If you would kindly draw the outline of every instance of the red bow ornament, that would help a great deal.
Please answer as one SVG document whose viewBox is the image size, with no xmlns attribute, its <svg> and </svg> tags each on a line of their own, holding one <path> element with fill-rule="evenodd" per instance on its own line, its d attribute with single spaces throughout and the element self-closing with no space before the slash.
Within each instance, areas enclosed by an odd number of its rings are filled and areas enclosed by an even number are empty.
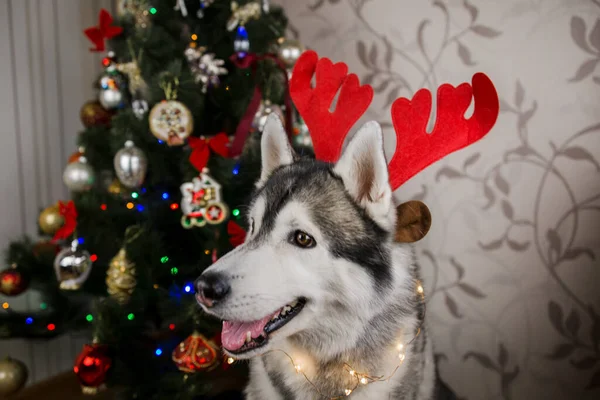
<svg viewBox="0 0 600 400">
<path fill-rule="evenodd" d="M 229 137 L 224 133 L 220 133 L 211 138 L 203 138 L 189 137 L 188 142 L 192 149 L 192 152 L 189 158 L 190 163 L 199 171 L 202 171 L 207 165 L 211 150 L 215 153 L 223 157 L 229 157 Z"/>
<path fill-rule="evenodd" d="M 66 203 L 59 201 L 59 211 L 60 215 L 64 217 L 64 223 L 62 227 L 56 232 L 52 240 L 54 242 L 59 240 L 66 239 L 74 233 L 77 223 L 77 218 L 78 214 L 73 201 L 72 200 Z"/>
<path fill-rule="evenodd" d="M 246 231 L 236 223 L 230 220 L 228 223 L 227 230 L 228 234 L 230 237 L 230 242 L 232 246 L 236 247 L 242 244 L 245 240 L 246 235 Z"/>
<path fill-rule="evenodd" d="M 101 9 L 99 15 L 99 21 L 98 26 L 88 28 L 84 30 L 84 33 L 95 46 L 95 48 L 90 48 L 90 51 L 95 52 L 101 52 L 105 51 L 105 40 L 110 39 L 122 33 L 123 28 L 118 26 L 112 26 L 113 18 L 111 14 L 104 9 Z"/>
</svg>

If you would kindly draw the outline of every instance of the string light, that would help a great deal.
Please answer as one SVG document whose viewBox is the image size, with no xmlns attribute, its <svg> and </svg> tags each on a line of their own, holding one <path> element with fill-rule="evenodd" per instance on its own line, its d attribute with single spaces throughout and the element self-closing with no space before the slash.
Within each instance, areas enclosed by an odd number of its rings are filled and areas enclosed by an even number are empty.
<svg viewBox="0 0 600 400">
<path fill-rule="evenodd" d="M 192 286 L 189 284 L 188 284 L 184 287 L 184 291 L 187 293 L 190 293 L 192 289 Z"/>
<path fill-rule="evenodd" d="M 160 262 L 164 264 L 167 263 L 169 261 L 169 257 L 167 256 L 162 256 L 164 257 L 161 257 L 160 261 L 162 261 Z"/>
<path fill-rule="evenodd" d="M 210 254 L 210 250 L 209 249 L 205 249 L 204 253 L 206 254 L 204 255 L 209 255 Z"/>
<path fill-rule="evenodd" d="M 159 139 L 158 142 L 159 144 L 163 144 L 164 142 L 163 141 Z"/>
<path fill-rule="evenodd" d="M 227 359 L 227 363 L 231 365 L 232 364 L 235 362 L 235 359 L 231 357 L 228 357 Z"/>
<path fill-rule="evenodd" d="M 421 327 L 423 323 L 425 310 L 424 294 L 424 290 L 420 282 L 417 282 L 416 292 L 418 293 L 423 302 L 422 304 L 424 308 L 423 313 L 423 317 L 414 337 L 405 345 L 402 343 L 398 344 L 396 347 L 399 352 L 399 363 L 389 376 L 371 376 L 367 374 L 358 372 L 352 368 L 349 364 L 344 364 L 344 368 L 346 368 L 350 376 L 354 377 L 356 380 L 356 385 L 352 388 L 348 388 L 344 389 L 344 395 L 349 396 L 360 384 L 365 385 L 376 382 L 380 382 L 389 381 L 394 375 L 404 361 L 406 356 L 404 352 L 405 348 L 417 339 L 421 332 Z M 321 396 L 330 400 L 337 400 L 344 396 L 329 397 L 323 394 L 319 389 L 308 377 L 302 370 L 301 366 L 295 362 L 293 358 L 287 352 L 278 349 L 267 351 L 267 353 L 280 352 L 287 356 L 297 373 L 301 373 L 305 379 Z M 230 357 L 226 360 L 230 364 L 235 361 Z"/>
<path fill-rule="evenodd" d="M 144 194 L 146 193 L 147 189 L 144 187 L 141 188 L 141 193 Z"/>
<path fill-rule="evenodd" d="M 233 209 L 232 211 L 232 215 L 236 217 L 239 216 L 240 212 L 239 209 Z"/>
<path fill-rule="evenodd" d="M 47 325 L 47 330 L 50 331 L 54 331 L 56 329 L 56 325 L 52 323 L 51 323 Z"/>
<path fill-rule="evenodd" d="M 165 192 L 162 194 L 162 198 L 165 199 L 165 200 L 169 198 L 169 194 Z"/>
<path fill-rule="evenodd" d="M 92 254 L 90 257 L 90 260 L 93 262 L 97 261 L 98 257 L 96 254 Z"/>
<path fill-rule="evenodd" d="M 135 315 L 133 313 L 129 313 L 127 316 L 127 319 L 131 321 L 135 318 Z"/>
<path fill-rule="evenodd" d="M 195 34 L 192 34 L 191 37 L 192 40 L 196 41 L 198 38 L 199 37 Z"/>
<path fill-rule="evenodd" d="M 170 324 L 169 327 L 169 329 L 173 331 L 174 329 L 175 331 L 175 326 L 176 328 L 175 324 Z"/>
<path fill-rule="evenodd" d="M 8 309 L 10 306 L 8 302 L 4 302 L 2 305 L 3 309 Z"/>
<path fill-rule="evenodd" d="M 157 9 L 155 7 L 151 7 L 149 10 L 152 15 L 153 13 L 153 15 L 157 13 Z"/>
<path fill-rule="evenodd" d="M 153 287 L 154 289 L 158 289 L 159 287 L 159 285 L 158 284 L 154 284 Z"/>
<path fill-rule="evenodd" d="M 27 325 L 31 325 L 33 322 L 34 321 L 32 317 L 27 317 L 25 321 Z"/>
<path fill-rule="evenodd" d="M 162 353 L 162 349 L 158 348 L 155 350 L 155 352 L 156 356 L 160 356 Z"/>
<path fill-rule="evenodd" d="M 136 192 L 132 192 L 131 195 L 132 198 L 137 199 L 139 196 L 140 195 Z"/>
<path fill-rule="evenodd" d="M 128 202 L 126 205 L 126 206 L 128 209 L 132 209 L 134 208 L 134 204 L 132 202 Z"/>
<path fill-rule="evenodd" d="M 85 238 L 82 237 L 78 238 L 78 244 L 80 244 L 80 245 L 84 244 L 84 239 Z"/>
<path fill-rule="evenodd" d="M 177 203 L 172 203 L 170 206 L 171 210 L 177 210 L 179 208 L 179 204 Z"/>
<path fill-rule="evenodd" d="M 44 302 L 40 304 L 40 309 L 44 310 L 47 309 L 47 304 Z"/>
<path fill-rule="evenodd" d="M 239 165 L 235 165 L 232 171 L 233 175 L 238 175 L 239 173 Z"/>
<path fill-rule="evenodd" d="M 107 209 L 107 205 L 105 204 L 101 204 L 101 205 L 100 207 L 102 211 L 106 211 Z"/>
<path fill-rule="evenodd" d="M 178 272 L 178 268 L 176 267 L 172 267 L 171 269 L 171 273 L 172 275 L 176 275 Z"/>
<path fill-rule="evenodd" d="M 94 319 L 92 314 L 88 314 L 86 317 L 86 319 L 88 322 L 92 322 L 93 320 Z"/>
<path fill-rule="evenodd" d="M 140 204 L 138 204 L 137 207 L 136 207 L 139 212 L 145 211 L 144 210 L 144 206 Z"/>
</svg>

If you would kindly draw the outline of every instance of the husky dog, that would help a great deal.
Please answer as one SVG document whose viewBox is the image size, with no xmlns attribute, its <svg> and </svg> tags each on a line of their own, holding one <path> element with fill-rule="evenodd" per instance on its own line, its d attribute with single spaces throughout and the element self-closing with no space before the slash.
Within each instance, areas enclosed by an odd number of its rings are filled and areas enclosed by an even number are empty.
<svg viewBox="0 0 600 400">
<path fill-rule="evenodd" d="M 436 395 L 436 374 L 431 343 L 423 324 L 424 308 L 416 290 L 420 277 L 411 245 L 393 243 L 396 217 L 380 126 L 375 122 L 367 122 L 354 136 L 335 165 L 295 156 L 279 119 L 271 116 L 265 126 L 261 143 L 262 170 L 249 211 L 249 228 L 245 242 L 206 270 L 196 282 L 198 300 L 205 311 L 223 320 L 222 343 L 225 353 L 239 360 L 250 359 L 250 380 L 245 392 L 247 400 L 290 400 L 327 399 L 347 395 L 354 400 L 406 399 L 429 400 Z M 389 381 L 361 384 L 348 368 L 373 377 L 392 377 Z M 404 346 L 402 363 L 398 349 Z"/>
</svg>

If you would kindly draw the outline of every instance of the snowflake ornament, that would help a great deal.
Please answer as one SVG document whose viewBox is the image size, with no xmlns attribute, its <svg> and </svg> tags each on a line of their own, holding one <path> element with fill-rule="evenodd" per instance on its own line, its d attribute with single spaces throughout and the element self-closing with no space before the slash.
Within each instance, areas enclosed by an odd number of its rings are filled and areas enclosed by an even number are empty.
<svg viewBox="0 0 600 400">
<path fill-rule="evenodd" d="M 201 83 L 202 87 L 202 92 L 206 93 L 209 87 L 218 86 L 220 83 L 220 76 L 225 75 L 228 73 L 227 69 L 222 66 L 225 64 L 224 60 L 216 58 L 214 53 L 205 53 L 206 48 L 202 47 L 198 48 L 190 46 L 186 49 L 185 54 L 189 64 L 191 71 L 194 76 L 197 83 Z"/>
</svg>

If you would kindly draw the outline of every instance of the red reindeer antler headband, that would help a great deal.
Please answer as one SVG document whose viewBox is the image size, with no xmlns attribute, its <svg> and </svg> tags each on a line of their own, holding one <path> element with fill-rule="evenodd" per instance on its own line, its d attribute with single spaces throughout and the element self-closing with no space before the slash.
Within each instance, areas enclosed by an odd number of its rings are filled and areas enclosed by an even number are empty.
<svg viewBox="0 0 600 400">
<path fill-rule="evenodd" d="M 435 127 L 429 135 L 425 130 L 431 111 L 431 93 L 426 89 L 419 90 L 411 99 L 399 98 L 392 104 L 392 119 L 397 139 L 395 152 L 388 166 L 391 186 L 394 190 L 426 167 L 445 156 L 469 145 L 485 136 L 495 124 L 499 111 L 498 95 L 490 79 L 484 73 L 476 73 L 472 79 L 472 85 L 464 83 L 455 88 L 449 84 L 440 85 L 437 94 L 437 109 Z M 290 83 L 290 92 L 292 99 L 310 132 L 316 158 L 328 162 L 334 162 L 339 159 L 345 138 L 350 129 L 366 111 L 373 98 L 373 88 L 368 85 L 361 86 L 356 74 L 348 74 L 348 66 L 343 63 L 333 64 L 328 58 L 321 58 L 313 51 L 307 51 L 297 60 Z M 463 116 L 473 97 L 475 102 L 473 115 L 467 119 Z M 331 105 L 339 90 L 339 97 L 334 111 L 330 111 Z M 311 81 L 316 73 L 316 85 L 312 88 Z"/>
</svg>

